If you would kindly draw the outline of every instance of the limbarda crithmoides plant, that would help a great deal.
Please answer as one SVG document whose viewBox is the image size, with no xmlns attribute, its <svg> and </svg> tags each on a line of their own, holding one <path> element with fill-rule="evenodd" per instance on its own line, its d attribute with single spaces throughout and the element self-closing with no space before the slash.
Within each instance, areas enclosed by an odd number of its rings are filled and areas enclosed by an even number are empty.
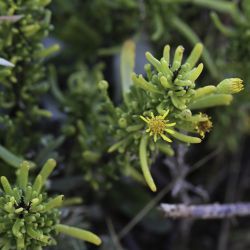
<svg viewBox="0 0 250 250">
<path fill-rule="evenodd" d="M 171 146 L 172 140 L 176 139 L 183 143 L 200 143 L 212 126 L 211 118 L 204 113 L 193 114 L 194 110 L 223 105 L 229 105 L 232 100 L 232 94 L 239 92 L 243 89 L 242 80 L 235 78 L 225 79 L 215 86 L 210 85 L 196 89 L 195 82 L 204 68 L 202 63 L 195 67 L 202 51 L 202 45 L 198 43 L 182 65 L 184 48 L 180 45 L 175 51 L 173 60 L 170 59 L 170 49 L 168 45 L 164 48 L 163 57 L 159 61 L 148 52 L 146 54 L 147 59 L 151 64 L 144 65 L 147 73 L 147 80 L 141 75 L 132 74 L 133 85 L 124 96 L 124 103 L 118 107 L 114 107 L 108 98 L 103 99 L 110 103 L 108 112 L 113 112 L 113 121 L 119 125 L 113 127 L 111 132 L 117 142 L 108 149 L 109 153 L 117 151 L 125 157 L 137 154 L 146 183 L 152 191 L 156 191 L 156 186 L 150 173 L 150 156 L 160 151 L 172 156 L 174 152 Z M 41 249 L 45 246 L 56 244 L 55 237 L 59 232 L 100 245 L 101 241 L 99 237 L 88 231 L 60 224 L 59 209 L 63 204 L 63 196 L 61 195 L 51 198 L 43 191 L 43 187 L 48 177 L 55 167 L 57 163 L 50 158 L 44 165 L 32 184 L 29 179 L 29 171 L 31 164 L 26 161 L 22 162 L 17 173 L 16 184 L 12 187 L 6 177 L 2 176 L 1 181 L 3 190 L 1 196 L 1 241 L 2 249 Z M 14 66 L 2 58 L 0 63 L 5 66 Z M 102 87 L 107 88 L 107 83 L 103 81 L 98 84 Z M 186 135 L 193 132 L 196 136 Z"/>
<path fill-rule="evenodd" d="M 238 93 L 243 89 L 242 80 L 238 78 L 232 78 L 226 79 L 215 85 L 210 85 L 196 88 L 196 81 L 202 72 L 203 68 L 203 64 L 196 65 L 202 53 L 203 44 L 197 44 L 192 51 L 188 58 L 182 63 L 184 48 L 179 45 L 175 51 L 173 59 L 170 58 L 170 45 L 165 46 L 163 53 L 163 57 L 158 61 L 151 53 L 147 52 L 146 57 L 150 64 L 145 64 L 146 79 L 141 75 L 132 74 L 133 85 L 130 90 L 124 97 L 124 102 L 121 106 L 116 108 L 117 126 L 114 133 L 117 142 L 109 148 L 109 152 L 117 151 L 125 157 L 130 154 L 134 155 L 136 151 L 145 180 L 152 191 L 156 191 L 156 186 L 151 176 L 149 168 L 155 154 L 160 151 L 169 155 L 175 154 L 172 147 L 172 141 L 176 139 L 180 142 L 190 144 L 200 143 L 205 136 L 205 134 L 211 130 L 212 124 L 211 118 L 207 114 L 200 112 L 196 112 L 203 109 L 223 105 L 229 105 L 233 99 L 232 94 Z"/>
<path fill-rule="evenodd" d="M 134 0 L 111 2 L 105 0 L 82 3 L 77 0 L 72 2 L 54 1 L 50 9 L 48 0 L 0 1 L 0 170 L 1 181 L 0 202 L 0 248 L 5 250 L 42 249 L 91 249 L 102 244 L 101 249 L 122 249 L 119 240 L 123 239 L 151 208 L 161 202 L 168 202 L 161 205 L 160 213 L 172 218 L 211 219 L 250 215 L 249 204 L 241 203 L 218 204 L 195 205 L 208 200 L 205 191 L 189 178 L 197 166 L 190 170 L 186 165 L 186 153 L 191 147 L 192 161 L 198 160 L 200 151 L 207 147 L 205 141 L 211 131 L 210 141 L 216 133 L 224 136 L 216 114 L 227 124 L 235 110 L 231 104 L 239 103 L 239 116 L 248 108 L 245 101 L 248 97 L 245 68 L 249 50 L 241 46 L 248 38 L 249 8 L 246 0 L 238 10 L 235 4 L 211 0 L 181 1 L 143 1 L 139 4 Z M 193 20 L 187 25 L 186 20 L 193 14 L 188 10 L 182 17 L 182 4 L 189 7 L 195 5 L 195 11 L 200 11 L 200 7 L 213 9 L 212 18 L 216 27 L 225 35 L 233 38 L 226 48 L 227 57 L 236 58 L 241 70 L 229 65 L 236 74 L 225 74 L 209 52 L 209 40 L 204 47 L 194 31 L 197 25 Z M 143 70 L 135 69 L 135 40 L 140 48 L 141 33 L 140 22 L 143 23 L 143 32 L 148 32 L 148 39 L 156 47 L 144 48 L 146 63 Z M 109 60 L 116 52 L 120 52 L 120 63 L 121 83 L 116 85 L 109 73 L 112 64 Z M 121 221 L 126 220 L 147 199 L 154 197 L 125 228 L 116 234 L 116 229 L 120 228 Z M 235 29 L 228 29 L 219 18 L 221 13 L 230 13 Z M 149 228 L 154 233 L 162 230 L 158 223 Z M 55 13 L 56 31 L 51 23 L 51 13 Z M 168 39 L 172 29 L 177 31 L 176 39 Z M 171 202 L 162 197 L 171 190 Z M 127 249 L 134 250 L 136 245 L 126 242 Z M 230 69 L 225 58 L 221 57 L 224 67 Z M 234 134 L 228 133 L 225 143 L 233 136 L 237 144 Z M 216 156 L 227 149 L 214 150 Z M 103 22 L 94 27 L 93 23 L 98 20 Z M 81 5 L 85 7 L 83 12 L 79 13 Z M 215 140 L 212 145 L 220 144 Z M 133 40 L 124 40 L 133 36 Z M 195 193 L 195 199 L 189 192 Z M 176 200 L 184 204 L 175 204 Z M 63 23 L 66 17 L 68 24 Z M 248 113 L 244 113 L 245 121 Z M 163 9 L 168 6 L 167 12 Z M 89 245 L 84 242 L 94 243 Z"/>
<path fill-rule="evenodd" d="M 29 175 L 30 163 L 26 161 L 22 162 L 18 171 L 15 185 L 11 186 L 8 180 L 5 176 L 1 177 L 2 190 L 0 200 L 0 213 L 1 217 L 0 224 L 0 232 L 1 238 L 0 242 L 2 249 L 41 249 L 44 247 L 56 244 L 55 237 L 58 233 L 63 233 L 92 243 L 97 245 L 101 245 L 101 239 L 96 235 L 88 231 L 78 228 L 60 224 L 60 213 L 59 209 L 63 204 L 63 194 L 52 198 L 48 196 L 43 187 L 49 176 L 56 166 L 56 162 L 52 159 L 49 159 L 38 174 L 33 183 L 30 182 Z"/>
</svg>

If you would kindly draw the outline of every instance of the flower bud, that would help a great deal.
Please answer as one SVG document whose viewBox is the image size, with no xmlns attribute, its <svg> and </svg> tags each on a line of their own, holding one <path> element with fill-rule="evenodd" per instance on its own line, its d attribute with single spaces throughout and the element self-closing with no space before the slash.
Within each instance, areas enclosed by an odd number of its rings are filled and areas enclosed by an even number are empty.
<svg viewBox="0 0 250 250">
<path fill-rule="evenodd" d="M 122 118 L 119 119 L 118 123 L 121 128 L 126 128 L 127 126 L 127 120 L 126 119 L 122 117 Z"/>
<path fill-rule="evenodd" d="M 242 80 L 239 78 L 229 78 L 220 82 L 217 86 L 217 92 L 219 93 L 228 94 L 232 94 L 237 93 L 244 89 L 243 80 Z"/>
<path fill-rule="evenodd" d="M 107 90 L 109 85 L 107 81 L 103 80 L 98 83 L 98 88 L 101 90 Z"/>
</svg>

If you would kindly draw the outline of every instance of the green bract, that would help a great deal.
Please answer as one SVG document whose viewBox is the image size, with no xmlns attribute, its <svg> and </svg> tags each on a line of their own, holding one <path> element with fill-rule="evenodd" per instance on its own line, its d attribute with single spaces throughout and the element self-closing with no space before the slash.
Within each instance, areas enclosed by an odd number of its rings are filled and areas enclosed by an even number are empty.
<svg viewBox="0 0 250 250">
<path fill-rule="evenodd" d="M 58 208 L 62 206 L 63 199 L 63 195 L 60 195 L 53 198 L 48 197 L 47 193 L 43 191 L 43 187 L 48 177 L 55 167 L 56 163 L 53 159 L 49 159 L 44 165 L 42 169 L 35 179 L 33 183 L 30 182 L 28 177 L 30 165 L 29 162 L 24 161 L 21 165 L 17 175 L 17 179 L 16 184 L 12 187 L 6 177 L 2 176 L 1 181 L 3 191 L 0 196 L 0 245 L 2 250 L 13 249 L 21 250 L 23 249 L 32 250 L 43 249 L 43 247 L 56 244 L 55 238 L 56 234 L 60 232 L 98 245 L 102 242 L 99 237 L 92 233 L 84 230 L 60 224 L 60 213 Z"/>
</svg>

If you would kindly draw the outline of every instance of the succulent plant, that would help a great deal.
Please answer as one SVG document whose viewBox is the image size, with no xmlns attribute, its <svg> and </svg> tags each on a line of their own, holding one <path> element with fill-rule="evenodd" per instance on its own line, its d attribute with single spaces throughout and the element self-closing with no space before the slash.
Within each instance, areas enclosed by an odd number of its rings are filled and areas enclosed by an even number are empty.
<svg viewBox="0 0 250 250">
<path fill-rule="evenodd" d="M 88 231 L 66 225 L 60 224 L 60 213 L 59 209 L 62 205 L 63 201 L 63 195 L 59 195 L 53 198 L 49 197 L 47 193 L 42 189 L 48 177 L 56 166 L 56 162 L 52 159 L 49 159 L 44 165 L 32 184 L 29 180 L 29 176 L 30 163 L 26 161 L 22 163 L 18 171 L 16 185 L 11 186 L 8 180 L 5 176 L 1 176 L 1 182 L 3 189 L 0 196 L 0 245 L 2 250 L 15 249 L 20 250 L 25 249 L 30 250 L 43 249 L 43 247 L 56 244 L 55 236 L 59 233 L 63 233 L 92 243 L 97 245 L 101 244 L 100 238 L 94 234 Z"/>
<path fill-rule="evenodd" d="M 49 84 L 46 80 L 46 68 L 44 65 L 44 59 L 51 55 L 60 48 L 57 43 L 47 48 L 42 42 L 48 35 L 53 26 L 50 23 L 51 17 L 51 13 L 47 6 L 51 2 L 47 0 L 34 1 L 30 0 L 25 1 L 21 0 L 19 1 L 0 1 L 0 36 L 5 38 L 0 40 L 0 56 L 10 62 L 12 67 L 4 67 L 0 65 L 0 84 L 1 88 L 0 97 L 0 104 L 2 109 L 0 122 L 1 128 L 1 143 L 10 151 L 20 156 L 28 153 L 31 148 L 35 148 L 34 144 L 36 144 L 41 135 L 39 128 L 34 130 L 33 136 L 27 136 L 31 130 L 40 119 L 49 119 L 52 113 L 42 107 L 42 96 L 49 90 Z M 23 138 L 17 144 L 16 137 Z M 25 135 L 21 137 L 20 134 Z"/>
<path fill-rule="evenodd" d="M 160 151 L 169 155 L 173 155 L 172 139 L 177 139 L 178 141 L 190 144 L 195 143 L 200 143 L 205 136 L 205 134 L 211 130 L 212 126 L 211 118 L 206 113 L 195 113 L 196 110 L 223 105 L 229 105 L 233 99 L 232 94 L 240 92 L 243 88 L 242 80 L 238 78 L 231 78 L 221 81 L 217 86 L 213 85 L 209 85 L 204 87 L 196 88 L 196 81 L 202 72 L 203 68 L 203 63 L 195 66 L 201 55 L 203 46 L 199 42 L 194 48 L 188 58 L 182 63 L 184 49 L 182 46 L 178 46 L 174 54 L 173 60 L 170 59 L 170 45 L 165 46 L 162 59 L 158 60 L 150 53 L 146 51 L 146 57 L 150 64 L 145 64 L 146 78 L 142 75 L 132 74 L 133 84 L 129 92 L 125 95 L 123 104 L 116 108 L 117 122 L 117 126 L 114 126 L 114 132 L 117 142 L 109 148 L 109 152 L 117 151 L 125 156 L 129 155 L 132 158 L 139 154 L 139 159 L 145 179 L 152 191 L 156 191 L 156 187 L 150 174 L 148 161 L 154 159 L 155 155 Z M 148 137 L 152 135 L 153 141 Z M 191 133 L 195 135 L 187 135 Z"/>
</svg>

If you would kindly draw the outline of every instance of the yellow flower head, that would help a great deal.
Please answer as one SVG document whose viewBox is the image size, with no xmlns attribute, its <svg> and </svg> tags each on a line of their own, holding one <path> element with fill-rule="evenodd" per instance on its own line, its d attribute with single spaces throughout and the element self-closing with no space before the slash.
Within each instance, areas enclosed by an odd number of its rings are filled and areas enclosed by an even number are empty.
<svg viewBox="0 0 250 250">
<path fill-rule="evenodd" d="M 205 136 L 205 133 L 210 132 L 211 129 L 213 125 L 212 126 L 212 122 L 209 117 L 208 119 L 204 121 L 200 121 L 197 126 L 196 129 L 198 133 L 199 133 L 202 138 L 206 137 Z"/>
<path fill-rule="evenodd" d="M 156 116 L 151 112 L 151 117 L 147 117 L 141 116 L 139 117 L 145 122 L 146 122 L 148 127 L 146 131 L 147 132 L 152 136 L 154 137 L 154 141 L 156 142 L 159 136 L 164 140 L 168 142 L 172 142 L 172 141 L 168 136 L 167 138 L 166 133 L 171 134 L 173 134 L 175 130 L 169 129 L 169 127 L 173 127 L 176 123 L 169 123 L 168 124 L 169 120 L 166 120 L 166 118 L 169 112 L 169 110 L 167 110 L 164 115 L 160 115 Z"/>
</svg>

